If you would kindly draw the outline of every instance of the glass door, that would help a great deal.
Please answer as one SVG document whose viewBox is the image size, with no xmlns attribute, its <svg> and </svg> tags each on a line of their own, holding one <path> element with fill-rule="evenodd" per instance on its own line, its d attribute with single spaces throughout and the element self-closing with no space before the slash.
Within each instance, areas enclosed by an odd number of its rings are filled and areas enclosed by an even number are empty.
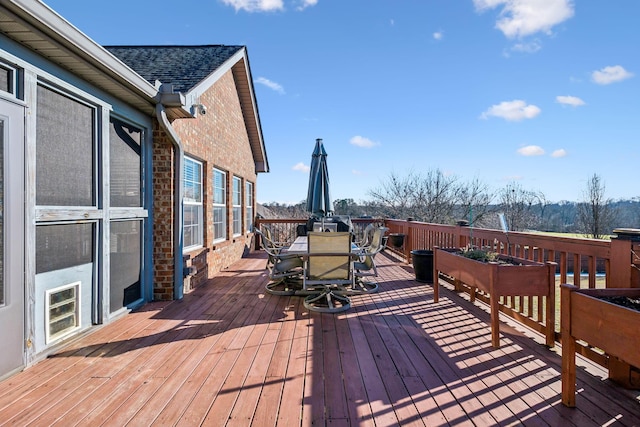
<svg viewBox="0 0 640 427">
<path fill-rule="evenodd" d="M 0 98 L 0 270 L 0 342 L 2 346 L 0 353 L 0 378 L 24 366 L 24 318 L 25 314 L 24 297 L 24 180 L 24 107 L 15 103 Z"/>
</svg>

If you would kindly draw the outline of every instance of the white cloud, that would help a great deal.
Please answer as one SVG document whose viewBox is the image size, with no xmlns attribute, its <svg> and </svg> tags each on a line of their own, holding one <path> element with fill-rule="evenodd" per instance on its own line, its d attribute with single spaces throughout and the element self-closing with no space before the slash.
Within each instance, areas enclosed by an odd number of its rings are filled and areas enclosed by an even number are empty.
<svg viewBox="0 0 640 427">
<path fill-rule="evenodd" d="M 315 6 L 318 2 L 318 0 L 300 0 L 299 3 L 300 3 L 298 7 L 297 6 L 297 10 L 303 10 L 309 7 Z"/>
<path fill-rule="evenodd" d="M 551 157 L 555 158 L 559 158 L 564 157 L 568 154 L 566 150 L 564 149 L 557 149 L 552 152 Z"/>
<path fill-rule="evenodd" d="M 539 41 L 535 40 L 527 43 L 518 43 L 514 44 L 511 48 L 511 50 L 515 52 L 526 53 L 534 53 L 540 50 L 542 47 Z"/>
<path fill-rule="evenodd" d="M 573 96 L 557 96 L 556 98 L 556 102 L 557 102 L 564 105 L 569 105 L 574 107 L 586 105 L 586 103 L 580 98 Z"/>
<path fill-rule="evenodd" d="M 285 93 L 284 89 L 281 85 L 266 78 L 262 77 L 258 77 L 255 81 L 255 82 L 263 85 L 281 94 Z"/>
<path fill-rule="evenodd" d="M 375 146 L 377 146 L 381 144 L 377 142 L 375 142 L 367 138 L 360 136 L 355 136 L 350 139 L 350 144 L 360 147 L 365 148 L 372 148 Z"/>
<path fill-rule="evenodd" d="M 596 71 L 592 71 L 592 81 L 598 84 L 605 85 L 624 80 L 633 76 L 633 73 L 629 72 L 619 65 L 614 66 L 608 66 Z"/>
<path fill-rule="evenodd" d="M 442 31 L 437 31 L 439 32 L 434 32 L 433 35 L 432 35 L 435 40 L 442 40 L 444 36 L 444 32 Z"/>
<path fill-rule="evenodd" d="M 235 11 L 243 10 L 247 12 L 264 12 L 283 11 L 285 8 L 284 0 L 221 0 L 225 4 L 234 7 Z M 296 10 L 301 11 L 307 8 L 317 5 L 319 0 L 294 0 L 289 2 L 294 6 Z"/>
<path fill-rule="evenodd" d="M 480 116 L 483 119 L 487 119 L 490 117 L 499 117 L 509 121 L 519 121 L 525 119 L 530 119 L 535 117 L 540 114 L 541 110 L 539 107 L 531 104 L 527 105 L 525 101 L 521 100 L 514 100 L 512 101 L 504 101 L 497 105 L 492 106 Z"/>
<path fill-rule="evenodd" d="M 490 9 L 501 7 L 496 26 L 506 37 L 511 38 L 523 37 L 534 34 L 538 32 L 550 33 L 552 27 L 565 21 L 574 15 L 574 9 L 573 0 L 473 0 L 476 8 L 480 13 Z"/>
<path fill-rule="evenodd" d="M 364 172 L 363 172 L 359 170 L 354 170 L 356 169 L 352 170 L 352 174 L 355 175 L 359 176 L 364 175 Z"/>
<path fill-rule="evenodd" d="M 528 146 L 524 146 L 517 150 L 518 154 L 522 155 L 523 156 L 540 156 L 545 154 L 545 152 L 543 148 L 539 146 L 535 145 L 530 145 Z"/>
<path fill-rule="evenodd" d="M 236 11 L 240 10 L 244 10 L 248 12 L 265 12 L 283 10 L 284 6 L 283 0 L 222 0 L 224 4 L 234 7 Z"/>
<path fill-rule="evenodd" d="M 304 172 L 308 172 L 307 173 L 310 171 L 310 166 L 306 165 L 302 162 L 300 162 L 298 163 L 292 167 L 292 170 Z"/>
</svg>

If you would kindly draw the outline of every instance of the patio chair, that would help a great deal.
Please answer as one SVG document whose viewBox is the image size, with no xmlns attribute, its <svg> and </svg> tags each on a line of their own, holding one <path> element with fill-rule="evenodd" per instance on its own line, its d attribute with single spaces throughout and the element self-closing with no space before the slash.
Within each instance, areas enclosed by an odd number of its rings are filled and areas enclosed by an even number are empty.
<svg viewBox="0 0 640 427">
<path fill-rule="evenodd" d="M 364 280 L 365 277 L 377 277 L 378 275 L 376 264 L 374 258 L 380 252 L 385 248 L 384 241 L 384 235 L 388 229 L 387 227 L 379 227 L 374 230 L 370 244 L 365 252 L 359 253 L 360 259 L 353 263 L 355 280 L 353 293 L 364 293 L 377 291 L 379 284 L 375 281 Z"/>
<path fill-rule="evenodd" d="M 268 256 L 267 266 L 266 267 L 269 271 L 270 282 L 266 286 L 266 292 L 276 295 L 293 295 L 302 288 L 300 278 L 305 270 L 303 270 L 304 264 L 302 257 L 295 254 L 287 254 L 282 247 L 276 246 L 273 242 L 268 239 L 266 235 L 256 228 L 254 231 L 261 239 L 263 248 Z"/>
<path fill-rule="evenodd" d="M 261 230 L 265 236 L 275 248 L 285 249 L 290 246 L 291 242 L 284 242 L 276 241 L 273 237 L 272 232 L 270 228 L 266 226 L 261 226 Z"/>
<path fill-rule="evenodd" d="M 262 246 L 266 248 L 269 248 L 269 252 L 277 254 L 289 248 L 290 244 L 289 242 L 277 242 L 273 239 L 271 229 L 263 225 L 260 228 L 254 227 L 254 233 L 260 237 Z M 269 269 L 273 264 L 273 260 L 272 256 L 269 256 L 265 268 Z"/>
<path fill-rule="evenodd" d="M 363 236 L 361 240 L 357 242 L 355 242 L 359 248 L 363 250 L 367 250 L 367 249 L 371 243 L 372 238 L 375 230 L 375 226 L 374 223 L 369 223 L 365 228 L 363 232 Z"/>
<path fill-rule="evenodd" d="M 350 308 L 351 304 L 349 297 L 343 293 L 350 288 L 353 288 L 354 280 L 352 263 L 353 259 L 357 258 L 357 254 L 352 252 L 352 234 L 348 232 L 335 232 L 331 233 L 317 232 L 310 232 L 307 236 L 307 252 L 304 257 L 305 261 L 303 280 L 303 290 L 310 293 L 304 300 L 304 305 L 308 310 L 331 313 L 344 311 Z"/>
</svg>

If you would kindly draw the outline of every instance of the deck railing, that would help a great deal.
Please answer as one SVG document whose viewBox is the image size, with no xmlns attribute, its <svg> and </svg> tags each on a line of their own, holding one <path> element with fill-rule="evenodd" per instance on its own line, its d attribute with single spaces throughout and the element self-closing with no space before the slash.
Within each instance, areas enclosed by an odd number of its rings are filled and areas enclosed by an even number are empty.
<svg viewBox="0 0 640 427">
<path fill-rule="evenodd" d="M 401 257 L 406 263 L 411 263 L 411 251 L 422 249 L 432 250 L 434 246 L 445 248 L 461 248 L 469 245 L 538 262 L 551 261 L 557 263 L 556 280 L 557 288 L 562 283 L 570 283 L 583 288 L 616 287 L 631 287 L 640 280 L 640 258 L 634 254 L 640 254 L 640 242 L 614 239 L 606 240 L 566 237 L 530 232 L 508 232 L 470 227 L 462 223 L 455 225 L 445 225 L 411 221 L 385 219 L 383 225 L 389 228 L 388 234 L 399 233 L 404 235 L 404 244 L 398 248 L 388 245 L 386 249 Z M 511 296 L 500 298 L 500 310 L 516 320 L 545 335 L 545 304 L 554 304 L 556 311 L 555 337 L 560 341 L 560 291 L 555 291 L 555 301 L 546 301 L 547 297 Z M 272 220 L 260 219 L 256 224 L 267 224 L 286 240 L 294 240 L 296 226 L 307 220 Z M 577 352 L 602 365 L 607 366 L 607 357 L 586 343 Z M 356 233 L 360 233 L 372 219 L 352 219 Z M 476 293 L 477 298 L 487 303 L 490 296 Z M 462 287 L 466 292 L 470 289 Z"/>
<path fill-rule="evenodd" d="M 263 225 L 269 227 L 274 240 L 280 242 L 293 242 L 297 236 L 297 226 L 307 224 L 307 219 L 272 219 L 258 218 L 255 223 L 255 227 L 259 227 Z M 356 240 L 361 240 L 363 236 L 364 230 L 368 224 L 378 222 L 381 226 L 384 221 L 370 218 L 351 218 L 354 230 L 354 233 Z M 256 240 L 255 245 L 256 250 L 260 248 L 260 242 Z"/>
<path fill-rule="evenodd" d="M 403 247 L 395 250 L 409 263 L 411 259 L 411 251 L 418 249 L 431 249 L 435 246 L 446 248 L 460 248 L 470 246 L 540 262 L 551 261 L 557 263 L 556 287 L 563 283 L 571 283 L 577 286 L 594 288 L 607 286 L 611 262 L 611 241 L 582 238 L 573 238 L 526 232 L 505 232 L 497 230 L 475 228 L 460 224 L 455 226 L 398 220 L 386 220 L 386 226 L 390 228 L 390 233 L 401 233 L 405 235 Z M 556 310 L 555 337 L 560 341 L 560 292 L 556 289 L 554 301 L 546 301 L 547 297 L 525 296 L 500 297 L 500 311 L 542 334 L 546 334 L 545 317 L 545 303 L 553 304 Z M 585 345 L 578 351 L 598 364 L 606 366 L 606 357 L 599 351 Z M 476 298 L 487 303 L 490 296 L 476 292 Z M 462 287 L 464 291 L 469 292 L 470 288 Z"/>
</svg>

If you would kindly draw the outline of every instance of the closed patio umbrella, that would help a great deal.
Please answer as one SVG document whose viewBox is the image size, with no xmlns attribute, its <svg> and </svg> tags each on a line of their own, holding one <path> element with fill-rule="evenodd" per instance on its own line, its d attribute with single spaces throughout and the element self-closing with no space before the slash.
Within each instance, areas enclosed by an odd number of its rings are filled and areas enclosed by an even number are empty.
<svg viewBox="0 0 640 427">
<path fill-rule="evenodd" d="M 327 154 L 323 146 L 322 139 L 316 139 L 316 144 L 312 156 L 309 179 L 307 202 L 307 210 L 316 216 L 322 218 L 333 213 L 333 208 L 330 196 L 329 183 L 329 178 L 327 164 Z"/>
</svg>

